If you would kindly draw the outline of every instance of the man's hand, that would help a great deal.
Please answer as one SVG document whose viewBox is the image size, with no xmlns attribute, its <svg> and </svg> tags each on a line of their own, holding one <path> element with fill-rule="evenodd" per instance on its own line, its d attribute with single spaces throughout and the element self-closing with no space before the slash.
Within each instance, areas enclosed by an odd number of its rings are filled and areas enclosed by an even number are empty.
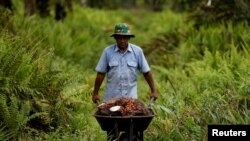
<svg viewBox="0 0 250 141">
<path fill-rule="evenodd" d="M 92 97 L 92 101 L 97 104 L 98 104 L 99 101 L 100 103 L 100 98 L 98 94 L 93 94 Z"/>
<path fill-rule="evenodd" d="M 153 99 L 154 101 L 158 98 L 158 94 L 155 92 L 153 92 L 152 94 L 151 92 L 150 99 Z"/>
<path fill-rule="evenodd" d="M 150 101 L 152 98 L 154 102 L 157 98 L 158 96 L 158 95 L 156 91 L 156 90 L 153 79 L 151 72 L 150 71 L 148 72 L 143 74 L 151 90 Z"/>
</svg>

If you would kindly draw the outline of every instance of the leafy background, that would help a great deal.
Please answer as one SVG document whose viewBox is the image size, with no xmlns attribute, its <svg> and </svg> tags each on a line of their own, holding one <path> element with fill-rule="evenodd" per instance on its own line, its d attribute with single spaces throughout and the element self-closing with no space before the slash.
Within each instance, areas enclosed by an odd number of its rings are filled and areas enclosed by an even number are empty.
<svg viewBox="0 0 250 141">
<path fill-rule="evenodd" d="M 207 124 L 250 124 L 249 107 L 250 97 L 250 76 L 248 68 L 250 67 L 249 42 L 249 1 L 239 1 L 231 0 L 213 1 L 209 7 L 206 1 L 199 1 L 177 0 L 171 1 L 157 0 L 158 4 L 151 6 L 153 1 L 137 1 L 137 8 L 122 8 L 121 1 L 116 0 L 108 3 L 101 1 L 84 5 L 75 0 L 72 11 L 67 11 L 67 16 L 63 19 L 58 21 L 54 19 L 55 13 L 51 9 L 47 17 L 36 14 L 29 16 L 24 16 L 25 10 L 23 1 L 12 0 L 14 7 L 12 11 L 1 8 L 0 29 L 0 140 L 6 141 L 11 140 L 25 141 L 42 140 L 52 141 L 57 140 L 80 140 L 102 141 L 106 139 L 106 133 L 102 130 L 93 116 L 97 106 L 91 102 L 91 97 L 96 73 L 94 69 L 103 49 L 108 45 L 114 42 L 114 39 L 109 37 L 113 30 L 114 24 L 122 22 L 128 23 L 136 37 L 130 41 L 142 47 L 151 67 L 159 95 L 159 99 L 153 104 L 156 115 L 145 132 L 145 140 L 169 141 L 176 140 L 207 140 Z M 147 104 L 149 97 L 149 89 L 143 77 L 139 75 L 139 85 L 138 89 L 139 99 Z M 105 83 L 100 90 L 101 97 L 104 89 Z"/>
</svg>

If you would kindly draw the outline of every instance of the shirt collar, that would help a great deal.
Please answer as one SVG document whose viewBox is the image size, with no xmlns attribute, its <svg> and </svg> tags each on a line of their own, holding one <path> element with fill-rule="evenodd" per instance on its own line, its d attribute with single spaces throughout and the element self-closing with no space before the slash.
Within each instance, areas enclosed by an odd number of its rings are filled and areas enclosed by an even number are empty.
<svg viewBox="0 0 250 141">
<path fill-rule="evenodd" d="M 132 52 L 132 49 L 130 43 L 128 43 L 128 46 L 127 51 Z M 117 45 L 118 44 L 115 44 L 115 48 L 114 51 L 117 52 L 119 51 L 119 49 Z"/>
</svg>

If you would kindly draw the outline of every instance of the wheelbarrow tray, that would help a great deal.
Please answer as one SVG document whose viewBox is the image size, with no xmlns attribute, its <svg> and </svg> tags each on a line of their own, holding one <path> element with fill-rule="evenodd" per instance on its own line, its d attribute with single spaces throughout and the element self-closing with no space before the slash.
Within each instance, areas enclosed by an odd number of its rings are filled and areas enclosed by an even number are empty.
<svg viewBox="0 0 250 141">
<path fill-rule="evenodd" d="M 117 131 L 127 131 L 131 128 L 131 124 L 133 126 L 133 130 L 138 131 L 143 131 L 146 129 L 153 118 L 154 116 L 154 114 L 147 116 L 107 116 L 94 114 L 94 116 L 98 122 L 102 129 L 102 130 L 106 131 L 110 131 L 115 128 L 119 130 Z"/>
</svg>

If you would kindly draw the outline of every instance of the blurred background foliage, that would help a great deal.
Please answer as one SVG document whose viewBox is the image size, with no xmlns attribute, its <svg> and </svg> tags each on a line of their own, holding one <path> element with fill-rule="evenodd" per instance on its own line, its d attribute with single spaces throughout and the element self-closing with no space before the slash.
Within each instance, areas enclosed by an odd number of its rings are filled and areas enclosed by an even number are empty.
<svg viewBox="0 0 250 141">
<path fill-rule="evenodd" d="M 95 77 L 94 69 L 103 49 L 114 41 L 110 36 L 116 23 L 125 22 L 129 24 L 136 37 L 130 41 L 142 47 L 152 69 L 160 99 L 155 102 L 153 106 L 157 114 L 144 135 L 146 140 L 206 140 L 206 130 L 208 124 L 250 124 L 250 82 L 248 69 L 250 65 L 249 46 L 250 42 L 249 33 L 249 18 L 250 3 L 246 0 L 157 0 L 25 0 L 0 0 L 0 140 L 6 141 L 13 140 L 23 141 L 44 140 L 86 140 L 101 141 L 106 139 L 106 133 L 102 131 L 98 124 L 92 115 L 96 108 L 91 99 Z M 142 76 L 140 74 L 138 91 L 140 100 L 148 102 L 148 90 Z M 100 94 L 102 95 L 105 86 L 102 86 Z"/>
</svg>

